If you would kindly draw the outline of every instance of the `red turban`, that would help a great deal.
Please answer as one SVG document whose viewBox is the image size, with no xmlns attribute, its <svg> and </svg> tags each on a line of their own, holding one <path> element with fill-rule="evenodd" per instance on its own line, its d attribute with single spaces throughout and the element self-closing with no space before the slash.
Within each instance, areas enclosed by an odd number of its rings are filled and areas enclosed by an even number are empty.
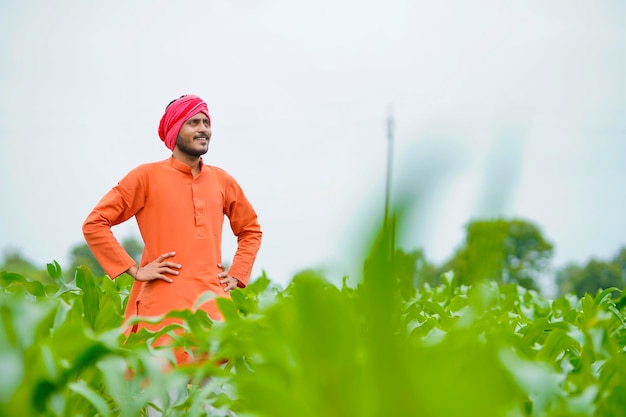
<svg viewBox="0 0 626 417">
<path fill-rule="evenodd" d="M 193 95 L 185 95 L 171 103 L 166 109 L 160 121 L 158 132 L 161 139 L 170 150 L 174 149 L 180 128 L 188 119 L 201 112 L 203 113 L 210 119 L 208 108 L 205 102 L 197 96 Z"/>
</svg>

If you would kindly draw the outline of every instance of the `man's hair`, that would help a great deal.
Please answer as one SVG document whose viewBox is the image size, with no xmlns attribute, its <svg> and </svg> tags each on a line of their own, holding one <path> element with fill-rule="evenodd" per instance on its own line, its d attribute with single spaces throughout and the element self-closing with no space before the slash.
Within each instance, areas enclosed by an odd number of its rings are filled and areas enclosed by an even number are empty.
<svg viewBox="0 0 626 417">
<path fill-rule="evenodd" d="M 185 97 L 186 95 L 187 94 L 183 95 L 178 98 L 174 99 L 168 103 L 168 104 L 165 109 L 166 111 L 168 107 L 169 108 L 170 105 L 181 98 Z"/>
</svg>

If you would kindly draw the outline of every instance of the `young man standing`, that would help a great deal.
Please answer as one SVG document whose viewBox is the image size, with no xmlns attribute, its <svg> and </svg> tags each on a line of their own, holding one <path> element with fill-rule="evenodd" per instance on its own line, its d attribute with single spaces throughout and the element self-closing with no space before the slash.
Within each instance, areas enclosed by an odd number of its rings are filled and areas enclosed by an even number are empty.
<svg viewBox="0 0 626 417">
<path fill-rule="evenodd" d="M 83 232 L 86 241 L 105 272 L 113 279 L 125 272 L 135 279 L 125 313 L 126 318 L 134 316 L 158 316 L 177 309 L 190 309 L 202 294 L 209 291 L 219 296 L 229 296 L 229 291 L 237 287 L 246 287 L 261 241 L 262 233 L 254 210 L 236 181 L 222 169 L 204 164 L 201 156 L 207 152 L 211 135 L 211 121 L 206 103 L 195 95 L 185 95 L 169 104 L 160 122 L 158 134 L 173 154 L 167 160 L 141 165 L 130 172 L 104 196 L 84 221 Z M 135 216 L 144 244 L 141 261 L 139 265 L 129 256 L 113 235 L 110 228 Z M 229 271 L 223 269 L 221 255 L 221 240 L 224 215 L 228 217 L 232 231 L 237 238 L 237 248 Z M 210 300 L 199 307 L 215 320 L 222 319 L 214 300 Z M 176 358 L 179 363 L 188 361 L 186 352 L 177 352 Z M 136 331 L 143 326 L 153 330 L 159 327 L 141 323 L 128 331 Z"/>
</svg>

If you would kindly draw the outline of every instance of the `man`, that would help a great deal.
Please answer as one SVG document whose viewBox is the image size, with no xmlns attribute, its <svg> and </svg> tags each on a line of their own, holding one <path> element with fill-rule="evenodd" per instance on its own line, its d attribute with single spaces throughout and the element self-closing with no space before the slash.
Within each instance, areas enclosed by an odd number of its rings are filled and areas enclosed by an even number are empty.
<svg viewBox="0 0 626 417">
<path fill-rule="evenodd" d="M 158 131 L 160 138 L 173 153 L 167 160 L 141 165 L 130 172 L 100 200 L 83 224 L 83 233 L 86 241 L 103 269 L 112 279 L 125 272 L 135 279 L 125 313 L 127 319 L 133 316 L 158 316 L 173 310 L 192 308 L 200 296 L 208 291 L 228 298 L 231 289 L 246 286 L 260 245 L 262 233 L 254 210 L 236 181 L 222 169 L 204 164 L 201 156 L 207 152 L 211 135 L 211 121 L 206 103 L 195 95 L 186 95 L 169 103 L 161 120 Z M 135 216 L 144 244 L 141 261 L 138 266 L 118 242 L 110 228 Z M 229 271 L 223 269 L 221 255 L 221 240 L 224 215 L 229 218 L 231 229 L 239 242 Z M 214 299 L 199 306 L 214 320 L 220 320 L 221 316 Z M 176 355 L 177 363 L 189 361 L 186 351 L 179 351 Z M 141 323 L 127 331 L 137 331 L 141 326 L 155 331 L 158 326 Z"/>
</svg>

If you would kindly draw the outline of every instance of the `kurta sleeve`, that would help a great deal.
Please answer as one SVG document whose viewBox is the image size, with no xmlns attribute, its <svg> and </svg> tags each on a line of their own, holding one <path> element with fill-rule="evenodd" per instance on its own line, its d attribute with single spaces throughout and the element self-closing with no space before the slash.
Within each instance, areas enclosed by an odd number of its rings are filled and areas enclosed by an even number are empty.
<svg viewBox="0 0 626 417">
<path fill-rule="evenodd" d="M 241 287 L 245 287 L 249 281 L 255 259 L 258 251 L 260 247 L 262 234 L 256 213 L 238 183 L 231 177 L 229 177 L 226 189 L 224 212 L 229 219 L 230 224 L 232 231 L 237 238 L 237 249 L 234 256 L 232 264 L 228 274 L 238 279 Z"/>
<path fill-rule="evenodd" d="M 126 221 L 142 209 L 145 198 L 145 189 L 140 172 L 137 168 L 124 178 L 100 200 L 84 222 L 82 228 L 83 234 L 88 245 L 104 271 L 112 278 L 118 277 L 137 262 L 127 253 L 112 233 L 111 227 Z"/>
</svg>

